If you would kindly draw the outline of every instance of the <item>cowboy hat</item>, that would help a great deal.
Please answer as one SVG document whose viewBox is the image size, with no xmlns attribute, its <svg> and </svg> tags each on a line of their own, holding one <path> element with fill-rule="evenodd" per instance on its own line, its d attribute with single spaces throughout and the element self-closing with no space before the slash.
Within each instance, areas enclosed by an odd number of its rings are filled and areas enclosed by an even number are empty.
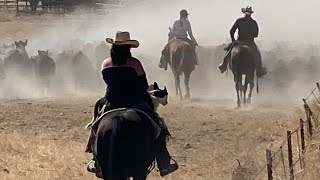
<svg viewBox="0 0 320 180">
<path fill-rule="evenodd" d="M 183 15 L 188 16 L 189 14 L 186 9 L 182 9 L 180 12 L 180 15 Z"/>
<path fill-rule="evenodd" d="M 118 31 L 116 34 L 115 39 L 110 38 L 106 38 L 106 42 L 111 43 L 109 44 L 120 45 L 129 45 L 132 47 L 130 48 L 135 48 L 139 47 L 139 42 L 136 40 L 131 40 L 130 37 L 130 33 L 125 31 L 121 32 L 123 31 Z"/>
<path fill-rule="evenodd" d="M 248 6 L 244 8 L 241 8 L 241 11 L 245 14 L 250 15 L 255 12 L 253 11 L 251 6 Z"/>
</svg>

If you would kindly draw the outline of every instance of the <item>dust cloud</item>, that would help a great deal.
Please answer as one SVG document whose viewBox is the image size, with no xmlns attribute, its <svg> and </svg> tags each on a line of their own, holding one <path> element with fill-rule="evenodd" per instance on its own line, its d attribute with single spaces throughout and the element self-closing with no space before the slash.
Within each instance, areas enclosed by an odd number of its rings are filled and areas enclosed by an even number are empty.
<svg viewBox="0 0 320 180">
<path fill-rule="evenodd" d="M 306 3 L 298 0 L 284 0 L 280 1 L 274 0 L 265 1 L 201 0 L 197 1 L 191 0 L 165 0 L 161 1 L 149 0 L 136 0 L 131 2 L 128 7 L 115 10 L 104 16 L 95 16 L 77 15 L 50 17 L 42 17 L 34 21 L 33 29 L 25 38 L 30 40 L 26 50 L 30 56 L 36 55 L 39 49 L 44 50 L 49 49 L 52 55 L 68 51 L 85 51 L 88 43 L 96 47 L 100 42 L 104 43 L 105 37 L 114 37 L 116 31 L 121 30 L 130 31 L 131 37 L 140 41 L 141 47 L 133 50 L 133 54 L 141 59 L 149 79 L 149 83 L 156 81 L 168 87 L 172 96 L 175 92 L 172 70 L 164 71 L 157 67 L 161 51 L 167 41 L 168 29 L 179 16 L 179 11 L 183 8 L 187 9 L 190 14 L 189 18 L 191 22 L 194 35 L 200 46 L 198 52 L 200 64 L 191 76 L 191 94 L 194 100 L 225 104 L 235 103 L 235 92 L 232 72 L 221 75 L 218 69 L 218 65 L 222 60 L 224 53 L 222 44 L 230 42 L 229 30 L 235 20 L 242 15 L 240 8 L 248 5 L 252 6 L 255 12 L 253 16 L 258 22 L 260 29 L 260 33 L 257 39 L 263 58 L 263 62 L 267 67 L 269 72 L 260 82 L 261 93 L 252 95 L 257 104 L 288 103 L 297 103 L 316 81 L 319 74 L 319 40 L 315 37 L 320 30 L 320 26 L 317 22 L 317 8 L 320 4 L 315 0 L 310 0 Z M 89 56 L 95 70 L 99 71 L 99 63 L 104 59 L 91 52 Z M 60 79 L 56 80 L 57 92 L 64 91 L 68 83 L 59 84 L 66 75 L 60 74 Z M 99 72 L 92 81 L 102 81 Z M 96 89 L 104 90 L 104 85 L 100 82 Z M 105 44 L 105 51 L 108 56 L 108 48 Z M 29 88 L 22 88 L 23 92 Z"/>
</svg>

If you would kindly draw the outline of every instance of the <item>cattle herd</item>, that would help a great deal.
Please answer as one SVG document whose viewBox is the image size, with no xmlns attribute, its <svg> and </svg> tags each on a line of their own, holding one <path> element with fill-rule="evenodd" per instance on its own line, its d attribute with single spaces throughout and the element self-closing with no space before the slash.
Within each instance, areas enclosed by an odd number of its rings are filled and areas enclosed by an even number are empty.
<svg viewBox="0 0 320 180">
<path fill-rule="evenodd" d="M 47 93 L 54 84 L 56 88 L 64 86 L 72 86 L 73 90 L 84 90 L 82 89 L 93 90 L 98 89 L 97 87 L 102 85 L 99 69 L 102 61 L 108 54 L 108 47 L 104 42 L 85 44 L 82 49 L 76 50 L 64 50 L 63 52 L 55 53 L 53 51 L 40 49 L 37 54 L 30 56 L 25 48 L 28 46 L 28 40 L 20 40 L 8 45 L 3 45 L 0 49 L 0 73 L 1 81 L 5 81 L 12 84 L 15 82 L 27 82 L 41 88 L 44 93 Z"/>
</svg>

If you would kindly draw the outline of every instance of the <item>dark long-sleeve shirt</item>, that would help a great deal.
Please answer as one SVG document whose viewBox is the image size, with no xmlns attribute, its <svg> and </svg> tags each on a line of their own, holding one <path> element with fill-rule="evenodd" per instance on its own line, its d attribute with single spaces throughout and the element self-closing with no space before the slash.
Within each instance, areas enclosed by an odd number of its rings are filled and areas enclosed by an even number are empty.
<svg viewBox="0 0 320 180">
<path fill-rule="evenodd" d="M 240 19 L 239 17 L 233 25 L 230 31 L 230 35 L 232 39 L 233 42 L 234 40 L 234 35 L 237 29 L 238 29 L 238 40 L 247 42 L 248 41 L 253 41 L 254 39 L 254 38 L 258 37 L 259 32 L 259 28 L 257 22 L 253 19 L 250 17 L 241 17 Z"/>
</svg>

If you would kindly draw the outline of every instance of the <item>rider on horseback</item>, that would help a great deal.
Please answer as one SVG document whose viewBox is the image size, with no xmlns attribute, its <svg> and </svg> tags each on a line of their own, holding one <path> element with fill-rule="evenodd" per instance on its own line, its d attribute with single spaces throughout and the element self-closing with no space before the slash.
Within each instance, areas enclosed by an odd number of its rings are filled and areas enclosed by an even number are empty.
<svg viewBox="0 0 320 180">
<path fill-rule="evenodd" d="M 258 25 L 257 23 L 251 16 L 254 11 L 252 11 L 252 7 L 247 6 L 246 8 L 242 8 L 241 10 L 245 15 L 244 17 L 238 18 L 232 27 L 230 31 L 230 35 L 232 40 L 232 43 L 225 49 L 228 51 L 227 54 L 224 59 L 222 64 L 219 65 L 219 70 L 220 68 L 221 73 L 225 72 L 227 68 L 227 66 L 230 60 L 231 52 L 232 48 L 238 43 L 244 43 L 250 46 L 253 52 L 255 58 L 257 73 L 257 77 L 261 77 L 266 74 L 266 70 L 262 65 L 261 55 L 257 45 L 256 44 L 254 40 L 254 38 L 258 37 L 259 31 Z M 237 29 L 238 29 L 238 38 L 236 42 L 234 36 L 234 35 Z"/>
<path fill-rule="evenodd" d="M 144 112 L 152 118 L 158 125 L 161 118 L 153 109 L 154 109 L 152 101 L 147 91 L 148 87 L 148 84 L 145 72 L 139 60 L 131 56 L 130 48 L 136 48 L 139 46 L 139 42 L 135 40 L 130 40 L 130 34 L 127 32 L 117 32 L 115 40 L 108 38 L 105 40 L 113 46 L 110 51 L 111 57 L 103 61 L 102 66 L 101 66 L 103 78 L 107 86 L 106 92 L 104 100 L 105 104 L 104 112 L 119 108 L 136 108 Z M 156 159 L 158 167 L 160 170 L 160 175 L 164 176 L 178 169 L 178 164 L 170 164 L 170 155 L 166 146 L 166 129 L 162 129 L 157 144 L 159 148 L 156 155 Z M 88 165 L 88 171 L 97 173 L 97 169 L 95 166 L 95 159 L 93 158 Z M 90 135 L 88 146 L 89 148 L 93 140 L 92 140 Z M 92 152 L 92 149 L 87 149 L 86 152 Z M 96 131 L 93 127 L 91 131 Z"/>
<path fill-rule="evenodd" d="M 195 48 L 198 44 L 193 35 L 191 25 L 189 20 L 188 19 L 188 12 L 184 9 L 183 8 L 180 12 L 180 19 L 175 21 L 172 29 L 170 32 L 172 34 L 173 38 L 174 39 L 169 39 L 169 41 L 165 47 L 162 52 L 162 55 L 168 57 L 169 55 L 169 48 L 172 41 L 176 38 L 176 39 L 180 39 L 185 41 L 192 45 L 195 57 L 196 57 Z M 166 60 L 170 58 L 161 58 L 159 65 L 159 67 L 164 69 L 167 70 L 167 66 L 168 62 Z M 193 65 L 197 65 L 197 59 L 195 58 L 190 58 L 195 61 Z M 188 38 L 188 34 L 189 36 L 191 39 Z"/>
</svg>

